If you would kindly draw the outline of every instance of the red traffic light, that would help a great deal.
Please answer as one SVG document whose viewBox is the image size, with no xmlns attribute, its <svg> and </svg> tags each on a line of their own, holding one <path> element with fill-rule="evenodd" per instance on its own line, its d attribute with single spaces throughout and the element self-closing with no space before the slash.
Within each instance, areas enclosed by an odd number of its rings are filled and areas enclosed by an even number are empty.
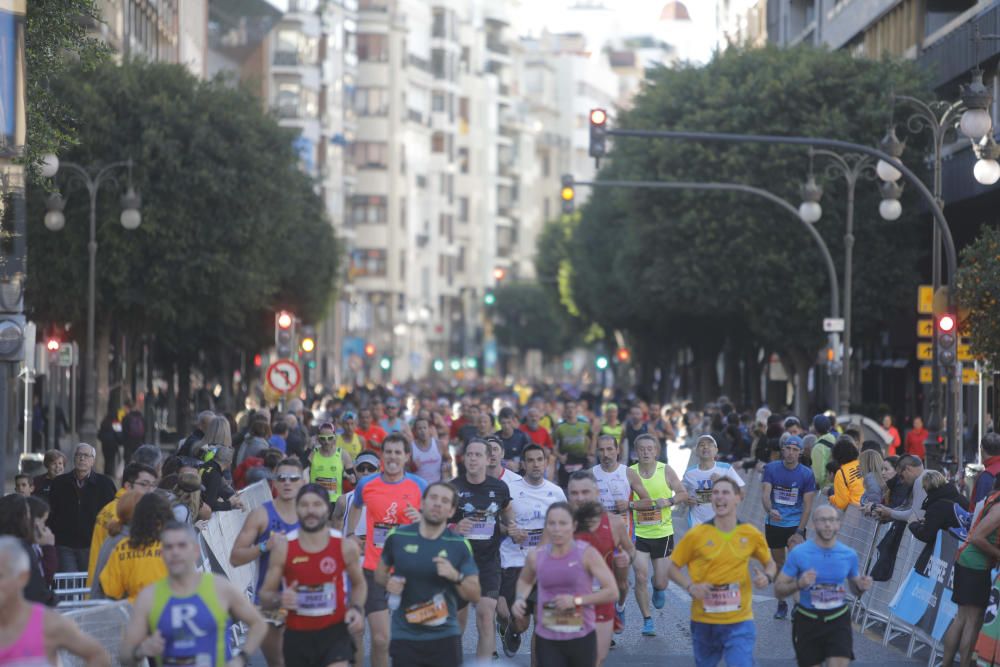
<svg viewBox="0 0 1000 667">
<path fill-rule="evenodd" d="M 607 120 L 607 112 L 603 109 L 598 108 L 590 110 L 590 120 L 591 124 L 596 125 L 604 125 Z"/>
<path fill-rule="evenodd" d="M 956 320 L 954 316 L 949 314 L 944 314 L 939 318 L 938 323 L 939 330 L 944 333 L 952 333 L 956 327 Z"/>
<path fill-rule="evenodd" d="M 364 352 L 367 357 L 373 357 L 376 353 L 376 349 L 375 344 L 369 343 L 364 346 Z"/>
<path fill-rule="evenodd" d="M 258 353 L 254 355 L 253 360 L 253 365 L 258 368 L 262 366 L 263 358 L 262 360 L 262 355 Z"/>
<path fill-rule="evenodd" d="M 49 338 L 46 344 L 47 350 L 51 352 L 57 352 L 60 348 L 60 340 L 53 338 Z"/>
<path fill-rule="evenodd" d="M 506 270 L 502 267 L 498 267 L 494 269 L 493 275 L 496 281 L 501 281 L 505 278 L 506 274 Z"/>
<path fill-rule="evenodd" d="M 280 311 L 277 316 L 277 324 L 279 328 L 284 329 L 288 329 L 292 326 L 293 322 L 293 317 L 289 312 L 285 311 Z"/>
<path fill-rule="evenodd" d="M 620 347 L 616 352 L 616 357 L 618 361 L 624 363 L 630 361 L 630 353 L 629 349 L 625 347 Z"/>
</svg>

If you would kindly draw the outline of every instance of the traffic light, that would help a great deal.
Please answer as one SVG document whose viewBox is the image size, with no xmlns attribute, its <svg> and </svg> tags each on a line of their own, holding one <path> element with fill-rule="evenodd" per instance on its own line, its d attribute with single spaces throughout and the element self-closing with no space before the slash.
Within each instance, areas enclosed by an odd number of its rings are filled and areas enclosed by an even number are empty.
<svg viewBox="0 0 1000 667">
<path fill-rule="evenodd" d="M 937 323 L 937 358 L 939 363 L 943 366 L 947 367 L 954 366 L 957 360 L 957 317 L 953 314 L 949 313 L 945 313 L 938 316 Z"/>
<path fill-rule="evenodd" d="M 59 351 L 61 345 L 59 340 L 55 337 L 51 337 L 47 339 L 46 348 L 50 353 L 54 353 Z"/>
<path fill-rule="evenodd" d="M 300 339 L 299 344 L 301 359 L 308 368 L 315 368 L 316 364 L 316 336 L 315 327 L 311 325 L 304 325 L 302 328 L 302 335 Z"/>
<path fill-rule="evenodd" d="M 564 174 L 561 178 L 562 185 L 561 189 L 562 213 L 568 215 L 573 214 L 575 206 L 575 192 L 572 175 Z"/>
<path fill-rule="evenodd" d="M 616 352 L 616 358 L 619 363 L 627 363 L 631 360 L 631 355 L 630 350 L 626 347 L 619 347 Z"/>
<path fill-rule="evenodd" d="M 484 304 L 489 307 L 493 306 L 496 301 L 496 297 L 494 291 L 491 289 L 487 289 L 484 295 Z"/>
<path fill-rule="evenodd" d="M 287 311 L 279 311 L 275 316 L 275 340 L 276 356 L 280 359 L 287 359 L 292 357 L 294 349 L 295 323 L 295 319 L 293 315 Z"/>
<path fill-rule="evenodd" d="M 376 352 L 376 348 L 375 345 L 371 343 L 367 343 L 364 348 L 364 352 L 365 356 L 370 358 L 375 356 Z"/>
<path fill-rule="evenodd" d="M 590 132 L 589 155 L 599 160 L 606 152 L 606 134 L 607 114 L 604 109 L 597 108 L 590 111 Z"/>
<path fill-rule="evenodd" d="M 506 277 L 506 270 L 502 267 L 496 267 L 493 273 L 495 281 L 499 283 Z"/>
<path fill-rule="evenodd" d="M 596 368 L 600 370 L 604 370 L 608 367 L 609 363 L 608 359 L 605 355 L 601 355 L 596 358 L 595 363 Z"/>
<path fill-rule="evenodd" d="M 435 359 L 433 363 L 434 372 L 435 371 L 439 373 L 444 371 L 445 365 L 443 359 Z"/>
<path fill-rule="evenodd" d="M 379 362 L 379 367 L 384 371 L 389 371 L 392 365 L 392 361 L 390 357 L 384 355 Z"/>
</svg>

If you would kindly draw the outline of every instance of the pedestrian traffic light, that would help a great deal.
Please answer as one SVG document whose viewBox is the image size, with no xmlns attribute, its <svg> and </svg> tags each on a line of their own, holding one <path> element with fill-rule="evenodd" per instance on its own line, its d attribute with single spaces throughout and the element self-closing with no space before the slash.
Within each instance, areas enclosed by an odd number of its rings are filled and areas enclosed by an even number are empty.
<svg viewBox="0 0 1000 667">
<path fill-rule="evenodd" d="M 573 184 L 573 176 L 565 173 L 561 178 L 562 185 L 561 190 L 562 213 L 566 215 L 573 214 L 575 206 L 575 192 Z"/>
<path fill-rule="evenodd" d="M 595 366 L 600 370 L 604 370 L 608 367 L 609 363 L 608 359 L 605 355 L 601 355 L 596 358 L 595 362 Z"/>
<path fill-rule="evenodd" d="M 376 352 L 376 348 L 375 345 L 371 343 L 367 343 L 364 348 L 364 352 L 365 356 L 370 358 L 375 356 Z"/>
<path fill-rule="evenodd" d="M 487 306 L 493 306 L 496 301 L 496 297 L 494 291 L 491 289 L 487 289 L 484 295 L 484 304 Z"/>
<path fill-rule="evenodd" d="M 954 366 L 957 360 L 957 319 L 955 315 L 950 313 L 945 313 L 938 316 L 937 323 L 937 358 L 939 363 L 944 366 Z"/>
<path fill-rule="evenodd" d="M 289 311 L 279 311 L 275 316 L 275 340 L 276 356 L 280 359 L 284 359 L 291 358 L 294 350 L 295 322 L 294 316 Z"/>
<path fill-rule="evenodd" d="M 604 109 L 597 108 L 590 111 L 590 132 L 589 155 L 599 160 L 606 152 L 606 132 L 607 114 Z"/>
<path fill-rule="evenodd" d="M 384 371 L 389 371 L 392 365 L 392 361 L 390 357 L 384 355 L 380 360 L 379 364 L 380 368 Z"/>
<path fill-rule="evenodd" d="M 630 350 L 626 347 L 620 347 L 616 352 L 616 357 L 619 363 L 629 363 L 631 356 Z"/>
</svg>

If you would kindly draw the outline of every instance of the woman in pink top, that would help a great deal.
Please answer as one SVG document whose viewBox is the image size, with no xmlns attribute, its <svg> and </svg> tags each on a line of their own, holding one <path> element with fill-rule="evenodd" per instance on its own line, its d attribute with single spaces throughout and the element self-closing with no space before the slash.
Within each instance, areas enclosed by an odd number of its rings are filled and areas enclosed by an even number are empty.
<svg viewBox="0 0 1000 667">
<path fill-rule="evenodd" d="M 614 576 L 599 553 L 585 542 L 574 540 L 577 522 L 568 503 L 558 502 L 548 507 L 542 545 L 529 553 L 517 584 L 517 594 L 512 610 L 515 616 L 523 619 L 528 612 L 527 598 L 537 581 L 535 648 L 534 663 L 548 667 L 594 667 L 597 658 L 594 605 L 613 603 L 617 599 L 618 591 Z"/>
<path fill-rule="evenodd" d="M 30 574 L 30 558 L 18 539 L 4 535 L 0 540 L 0 665 L 7 667 L 46 667 L 59 664 L 58 651 L 63 650 L 82 658 L 88 667 L 110 667 L 111 661 L 108 654 L 95 639 L 84 634 L 72 620 L 38 604 L 28 602 L 22 595 Z"/>
</svg>

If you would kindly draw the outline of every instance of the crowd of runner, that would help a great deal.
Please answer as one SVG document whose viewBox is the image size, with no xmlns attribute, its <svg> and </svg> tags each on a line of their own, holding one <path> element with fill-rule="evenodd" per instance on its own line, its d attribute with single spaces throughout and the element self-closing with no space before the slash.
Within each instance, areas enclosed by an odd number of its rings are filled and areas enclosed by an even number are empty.
<svg viewBox="0 0 1000 667">
<path fill-rule="evenodd" d="M 59 649 L 75 653 L 92 665 L 110 664 L 105 649 L 51 609 L 54 572 L 86 572 L 92 598 L 128 599 L 133 609 L 118 652 L 123 663 L 240 667 L 259 649 L 270 667 L 348 666 L 445 667 L 462 664 L 464 651 L 483 659 L 515 655 L 528 640 L 534 665 L 604 665 L 626 623 L 625 601 L 634 594 L 644 637 L 658 634 L 652 610 L 666 606 L 670 581 L 676 585 L 671 598 L 689 605 L 693 651 L 697 665 L 754 665 L 753 589 L 771 587 L 779 599 L 774 618 L 792 617 L 792 641 L 800 665 L 846 665 L 853 657 L 850 600 L 872 587 L 872 578 L 859 570 L 857 554 L 837 541 L 841 513 L 848 505 L 931 534 L 929 502 L 943 497 L 937 480 L 913 454 L 894 461 L 849 428 L 841 434 L 828 415 L 817 415 L 805 428 L 799 419 L 759 410 L 749 426 L 724 401 L 702 415 L 689 406 L 665 409 L 639 401 L 623 406 L 566 400 L 490 401 L 465 396 L 458 403 L 391 396 L 327 401 L 313 413 L 296 401 L 285 415 L 253 410 L 235 420 L 203 412 L 196 429 L 169 458 L 148 444 L 136 449 L 121 474 L 121 488 L 94 470 L 96 450 L 86 443 L 76 447 L 70 471 L 59 453 L 46 454 L 47 472 L 0 500 L 0 665 L 54 665 Z M 992 483 L 998 472 L 987 461 L 985 502 L 961 551 L 955 576 L 955 600 L 960 610 L 944 644 L 968 666 L 999 555 L 1000 514 Z M 258 479 L 270 484 L 272 499 L 249 513 L 227 559 L 232 567 L 257 563 L 254 599 L 206 569 L 195 525 L 213 514 L 242 508 L 239 490 Z M 744 483 L 739 467 L 761 471 L 764 526 L 737 521 Z M 667 444 L 683 437 L 692 449 L 690 461 L 667 461 Z M 984 454 L 1000 458 L 1000 438 L 991 433 L 983 442 Z M 468 623 L 476 624 L 477 646 L 461 645 Z M 245 626 L 239 650 L 230 642 L 234 622 Z M 675 545 L 674 517 L 686 525 Z"/>
</svg>

